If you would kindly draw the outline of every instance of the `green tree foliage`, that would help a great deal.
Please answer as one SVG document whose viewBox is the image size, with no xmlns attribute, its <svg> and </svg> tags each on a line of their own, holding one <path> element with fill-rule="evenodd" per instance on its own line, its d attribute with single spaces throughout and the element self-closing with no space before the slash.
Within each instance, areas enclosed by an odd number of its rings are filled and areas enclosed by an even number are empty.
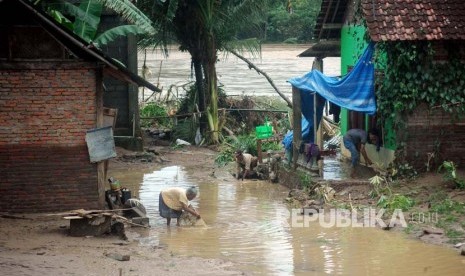
<svg viewBox="0 0 465 276">
<path fill-rule="evenodd" d="M 104 0 L 81 0 L 77 5 L 64 0 L 40 0 L 35 2 L 43 7 L 56 21 L 69 29 L 86 41 L 91 42 L 98 47 L 99 46 L 107 44 L 112 41 L 121 36 L 126 36 L 130 34 L 154 34 L 155 30 L 152 26 L 151 21 L 128 0 L 114 0 L 110 1 Z M 131 24 L 129 25 L 122 25 L 102 32 L 99 30 L 100 18 L 104 7 L 112 10 L 119 14 Z"/>
<path fill-rule="evenodd" d="M 167 113 L 166 108 L 162 106 L 155 103 L 150 103 L 140 109 L 140 115 L 141 117 L 150 118 L 155 118 L 151 120 L 147 119 L 142 121 L 141 126 L 145 127 L 149 127 L 154 125 L 159 128 L 163 127 L 167 127 L 165 128 L 171 127 L 171 123 L 169 118 L 167 117 Z"/>
<path fill-rule="evenodd" d="M 189 0 L 160 1 L 140 0 L 137 5 L 151 18 L 159 32 L 154 36 L 146 37 L 142 42 L 142 46 L 160 46 L 166 50 L 166 44 L 174 40 L 180 44 L 180 49 L 190 53 L 195 73 L 198 97 L 199 110 L 206 113 L 208 128 L 207 136 L 210 143 L 218 143 L 221 126 L 218 116 L 218 89 L 216 71 L 216 63 L 218 59 L 218 52 L 232 47 L 237 48 L 239 44 L 242 50 L 245 46 L 258 48 L 259 44 L 249 40 L 245 43 L 238 43 L 237 36 L 238 30 L 247 30 L 259 25 L 263 18 L 263 8 L 267 0 L 232 0 L 228 1 L 206 0 Z"/>
<path fill-rule="evenodd" d="M 270 2 L 267 13 L 265 32 L 264 40 L 270 42 L 282 42 L 292 40 L 302 43 L 311 41 L 313 38 L 313 28 L 315 24 L 316 18 L 320 10 L 321 0 L 294 0 L 290 1 L 286 0 L 275 0 Z M 288 7 L 288 2 L 290 2 L 290 7 Z"/>
</svg>

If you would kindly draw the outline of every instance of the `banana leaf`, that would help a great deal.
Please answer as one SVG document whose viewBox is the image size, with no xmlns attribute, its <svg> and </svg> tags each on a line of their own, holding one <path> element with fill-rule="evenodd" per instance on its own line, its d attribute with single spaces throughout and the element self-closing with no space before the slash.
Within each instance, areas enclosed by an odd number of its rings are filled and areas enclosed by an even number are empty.
<svg viewBox="0 0 465 276">
<path fill-rule="evenodd" d="M 152 21 L 140 10 L 133 4 L 128 0 L 117 0 L 119 1 L 111 0 L 94 0 L 104 5 L 105 7 L 114 11 L 117 13 L 130 23 L 136 25 L 149 34 L 155 34 L 156 32 L 152 25 Z"/>
<path fill-rule="evenodd" d="M 74 24 L 74 32 L 86 41 L 90 41 L 94 39 L 97 32 L 98 26 L 100 22 L 100 16 L 103 8 L 102 4 L 94 0 L 84 0 L 80 3 L 79 7 L 84 13 L 80 17 L 76 17 Z M 87 19 L 94 17 L 98 18 L 98 20 L 89 20 Z"/>
<path fill-rule="evenodd" d="M 143 34 L 146 32 L 143 30 L 135 25 L 121 25 L 123 26 L 118 26 L 108 30 L 101 34 L 97 36 L 93 42 L 95 44 L 99 47 L 108 43 L 116 39 L 121 36 L 126 36 L 130 34 L 134 34 L 135 35 L 139 34 Z"/>
</svg>

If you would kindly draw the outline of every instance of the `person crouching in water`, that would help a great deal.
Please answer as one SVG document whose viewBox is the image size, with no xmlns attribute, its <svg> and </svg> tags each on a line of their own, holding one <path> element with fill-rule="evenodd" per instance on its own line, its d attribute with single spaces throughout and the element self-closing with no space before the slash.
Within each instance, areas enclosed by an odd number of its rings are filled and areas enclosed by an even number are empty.
<svg viewBox="0 0 465 276">
<path fill-rule="evenodd" d="M 359 129 L 349 129 L 343 137 L 343 142 L 346 149 L 350 151 L 351 155 L 351 170 L 350 177 L 352 178 L 356 177 L 356 168 L 359 163 L 361 153 L 364 158 L 366 165 L 371 165 L 372 162 L 367 155 L 365 148 L 365 144 L 369 141 L 374 144 L 376 144 L 377 150 L 378 152 L 380 148 L 380 143 L 378 131 L 373 128 L 368 134 L 365 130 Z"/>
<path fill-rule="evenodd" d="M 167 225 L 169 226 L 172 218 L 177 218 L 177 226 L 179 226 L 179 218 L 183 211 L 187 211 L 199 219 L 201 218 L 200 214 L 190 205 L 189 206 L 189 201 L 197 197 L 198 193 L 197 189 L 194 187 L 190 187 L 186 189 L 176 187 L 168 188 L 161 191 L 159 197 L 159 212 L 162 217 L 167 219 Z"/>
<path fill-rule="evenodd" d="M 253 175 L 253 171 L 256 166 L 257 168 L 258 162 L 258 158 L 252 155 L 247 153 L 243 153 L 242 150 L 236 150 L 235 155 L 235 156 L 237 167 L 236 177 L 239 181 L 240 177 L 243 181 L 247 176 L 249 176 Z"/>
</svg>

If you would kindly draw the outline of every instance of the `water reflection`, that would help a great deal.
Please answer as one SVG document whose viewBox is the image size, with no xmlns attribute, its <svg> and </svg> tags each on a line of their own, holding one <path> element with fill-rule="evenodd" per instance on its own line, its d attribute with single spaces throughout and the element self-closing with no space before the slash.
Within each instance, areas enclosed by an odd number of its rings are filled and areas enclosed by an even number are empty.
<svg viewBox="0 0 465 276">
<path fill-rule="evenodd" d="M 399 233 L 384 232 L 378 229 L 364 228 L 323 228 L 316 220 L 307 227 L 291 227 L 290 212 L 283 200 L 289 191 L 282 186 L 260 181 L 237 181 L 232 178 L 217 179 L 208 183 L 193 181 L 182 167 L 171 166 L 159 170 L 143 174 L 140 190 L 140 198 L 147 210 L 151 221 L 152 229 L 142 231 L 139 238 L 142 245 L 163 246 L 175 254 L 213 258 L 223 258 L 238 263 L 237 268 L 257 274 L 268 275 L 424 275 L 462 275 L 465 268 L 465 261 L 454 251 L 444 248 L 406 239 Z M 199 210 L 207 224 L 208 228 L 184 228 L 172 226 L 167 228 L 164 220 L 158 216 L 158 194 L 162 188 L 175 186 L 186 187 L 197 184 L 201 195 L 192 202 Z"/>
<path fill-rule="evenodd" d="M 159 204 L 158 200 L 159 198 L 159 194 L 164 188 L 173 187 L 177 187 L 188 188 L 196 183 L 189 182 L 185 172 L 182 167 L 176 166 L 171 166 L 160 169 L 161 170 L 150 173 L 144 174 L 142 183 L 139 190 L 140 195 L 140 199 L 146 208 L 148 217 L 152 218 L 158 218 L 159 216 L 158 208 Z M 162 221 L 156 219 L 152 219 L 150 223 L 154 226 Z M 197 202 L 192 200 L 192 205 L 196 208 Z"/>
</svg>

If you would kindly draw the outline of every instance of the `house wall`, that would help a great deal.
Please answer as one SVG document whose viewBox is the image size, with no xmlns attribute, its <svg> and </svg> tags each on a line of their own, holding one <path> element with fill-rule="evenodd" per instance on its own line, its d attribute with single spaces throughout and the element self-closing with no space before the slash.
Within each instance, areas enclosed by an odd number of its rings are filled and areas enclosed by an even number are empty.
<svg viewBox="0 0 465 276">
<path fill-rule="evenodd" d="M 43 62 L 0 63 L 0 210 L 15 212 L 42 212 L 83 208 L 92 209 L 99 207 L 97 164 L 90 164 L 85 137 L 86 131 L 96 127 L 98 105 L 102 103 L 97 97 L 96 87 L 101 69 L 94 64 L 81 62 Z"/>
<path fill-rule="evenodd" d="M 358 60 L 360 55 L 362 55 L 364 48 L 367 44 L 363 42 L 364 40 L 365 28 L 362 26 L 356 26 L 346 24 L 348 25 L 344 25 L 341 31 L 341 76 L 345 75 L 349 72 L 349 68 L 354 66 Z M 348 120 L 349 118 L 347 109 L 341 107 L 341 112 L 340 116 L 341 120 L 341 133 L 344 134 L 348 131 Z"/>
<path fill-rule="evenodd" d="M 462 167 L 465 162 L 465 119 L 459 120 L 454 120 L 450 115 L 445 113 L 441 108 L 430 108 L 423 104 L 418 107 L 413 114 L 408 117 L 407 126 L 407 161 L 417 169 L 425 168 L 428 161 L 428 153 L 435 153 L 437 165 L 432 160 L 430 166 L 437 166 L 446 160 L 454 162 Z"/>
<path fill-rule="evenodd" d="M 133 121 L 135 118 L 135 128 L 137 131 L 140 127 L 139 120 L 138 95 L 138 87 L 132 84 L 106 76 L 104 79 L 105 88 L 104 97 L 104 106 L 118 109 L 117 119 L 115 129 L 115 135 L 120 136 L 133 136 Z M 102 46 L 102 50 L 108 55 L 123 63 L 132 72 L 137 74 L 137 38 L 133 35 L 122 36 L 111 42 L 107 45 Z M 117 26 L 128 24 L 117 15 L 110 11 L 106 11 L 102 14 L 99 28 L 101 31 L 110 29 Z M 140 136 L 138 130 L 135 136 Z"/>
<path fill-rule="evenodd" d="M 367 44 L 364 39 L 364 37 L 366 30 L 363 26 L 345 24 L 341 31 L 341 75 L 345 75 L 349 72 L 349 68 L 355 65 L 362 54 Z M 378 152 L 374 145 L 366 144 L 366 151 L 369 158 L 377 165 L 381 167 L 386 168 L 395 158 L 394 153 L 395 145 L 388 143 L 389 132 L 387 133 L 383 133 L 384 140 L 384 144 Z M 342 136 L 348 131 L 349 125 L 349 113 L 347 109 L 343 108 L 341 110 L 341 121 L 340 123 Z M 350 158 L 350 152 L 346 149 L 341 140 L 341 152 L 343 157 Z M 389 124 L 385 123 L 385 129 L 390 129 Z M 361 163 L 364 164 L 363 156 L 361 156 Z"/>
</svg>

